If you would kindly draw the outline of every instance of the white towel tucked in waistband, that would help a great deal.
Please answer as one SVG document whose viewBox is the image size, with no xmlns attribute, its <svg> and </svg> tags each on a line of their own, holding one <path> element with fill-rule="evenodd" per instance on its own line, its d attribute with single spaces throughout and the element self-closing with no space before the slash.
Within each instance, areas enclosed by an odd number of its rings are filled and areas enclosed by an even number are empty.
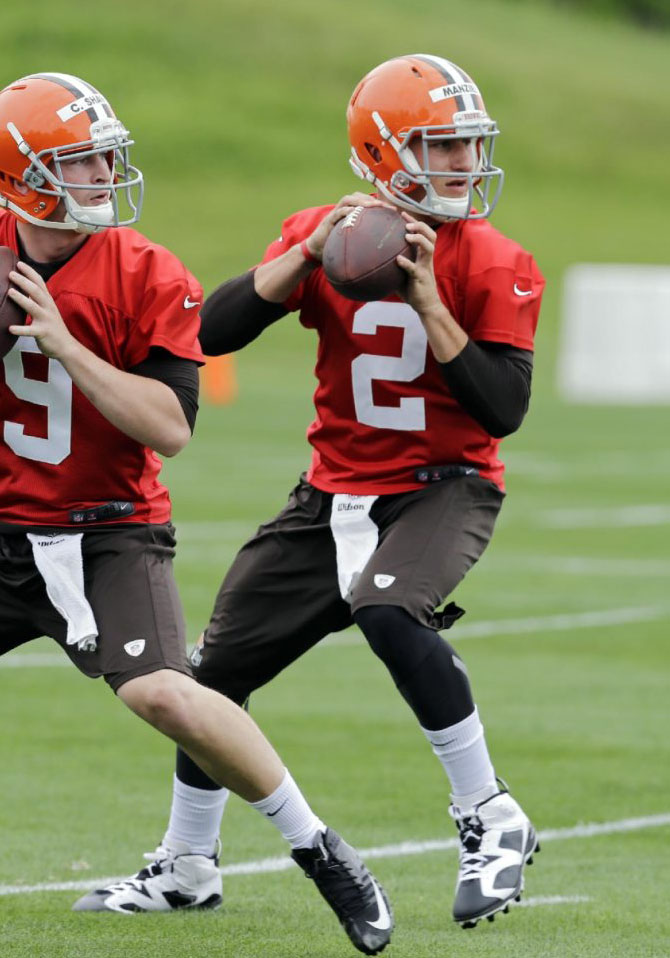
<svg viewBox="0 0 670 958">
<path fill-rule="evenodd" d="M 81 548 L 82 533 L 49 535 L 28 533 L 36 565 L 45 583 L 48 597 L 52 604 L 67 622 L 67 634 L 66 643 L 70 645 L 77 644 L 80 651 L 95 651 L 98 633 L 97 625 L 90 605 L 84 594 L 83 564 Z"/>
<path fill-rule="evenodd" d="M 330 524 L 336 547 L 338 580 L 342 598 L 351 603 L 351 594 L 363 570 L 377 547 L 378 541 L 378 528 L 370 517 L 370 510 L 378 496 L 359 496 L 347 494 L 335 494 L 333 498 Z"/>
</svg>

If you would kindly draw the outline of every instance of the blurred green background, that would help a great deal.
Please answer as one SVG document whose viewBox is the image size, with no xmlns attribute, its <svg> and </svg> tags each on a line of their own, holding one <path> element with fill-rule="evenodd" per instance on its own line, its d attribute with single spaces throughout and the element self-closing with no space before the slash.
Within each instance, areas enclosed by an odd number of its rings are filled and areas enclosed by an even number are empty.
<svg viewBox="0 0 670 958">
<path fill-rule="evenodd" d="M 450 638 L 467 660 L 496 763 L 542 830 L 667 813 L 670 787 L 667 701 L 669 408 L 575 406 L 559 401 L 554 379 L 564 270 L 574 262 L 668 263 L 670 135 L 670 33 L 641 27 L 603 6 L 523 0 L 313 2 L 120 1 L 108 8 L 35 0 L 27 7 L 10 6 L 1 13 L 2 81 L 45 69 L 79 74 L 104 92 L 137 141 L 133 156 L 148 182 L 141 231 L 178 253 L 207 289 L 258 261 L 285 217 L 300 208 L 336 200 L 360 184 L 349 171 L 344 109 L 358 78 L 383 59 L 407 52 L 429 52 L 452 59 L 474 76 L 501 131 L 495 156 L 507 173 L 493 223 L 534 252 L 548 283 L 538 337 L 532 408 L 520 432 L 504 443 L 509 494 L 492 548 L 454 596 L 470 613 Z M 123 874 L 140 866 L 139 854 L 160 839 L 167 814 L 172 747 L 126 713 L 103 688 L 67 668 L 0 668 L 0 720 L 3 724 L 0 883 L 14 887 Z M 254 698 L 254 711 L 322 815 L 362 846 L 453 835 L 446 813 L 446 783 L 388 678 L 351 631 L 343 644 L 318 649 Z M 399 911 L 394 955 L 533 958 L 666 956 L 670 951 L 667 905 L 668 827 L 622 836 L 549 844 L 528 877 L 529 895 L 588 897 L 588 903 L 533 909 L 466 936 L 450 926 L 448 912 L 456 859 L 436 854 L 374 863 Z M 165 467 L 181 542 L 176 567 L 191 638 L 206 622 L 221 576 L 245 536 L 281 506 L 310 453 L 303 434 L 311 416 L 315 339 L 288 317 L 235 358 L 240 394 L 233 406 L 203 405 L 193 442 Z M 223 916 L 184 915 L 121 925 L 67 912 L 75 891 L 0 896 L 1 953 L 12 958 L 200 955 L 340 956 L 344 941 L 317 901 L 289 874 L 229 879 Z M 234 800 L 226 814 L 225 862 L 285 853 L 280 840 Z M 55 651 L 42 639 L 17 654 Z M 501 634 L 466 630 L 501 622 Z"/>
<path fill-rule="evenodd" d="M 120 0 L 107 12 L 86 12 L 77 1 L 52 5 L 35 0 L 29 17 L 9 9 L 2 16 L 4 78 L 46 68 L 81 75 L 104 91 L 136 139 L 135 158 L 146 174 L 147 194 L 141 229 L 179 254 L 208 287 L 253 263 L 276 233 L 283 217 L 297 208 L 333 200 L 359 183 L 349 171 L 344 111 L 355 82 L 374 64 L 402 52 L 429 51 L 451 58 L 475 76 L 502 131 L 496 150 L 508 176 L 494 223 L 534 251 L 549 281 L 538 353 L 550 359 L 555 332 L 560 279 L 565 266 L 573 261 L 665 262 L 667 253 L 667 165 L 670 154 L 669 33 L 636 28 L 614 18 L 600 19 L 572 7 L 520 0 L 474 0 L 466 4 L 427 0 L 411 12 L 404 0 L 341 1 L 321 4 L 292 0 L 279 6 L 269 0 L 138 3 Z"/>
<path fill-rule="evenodd" d="M 474 75 L 502 132 L 495 149 L 508 176 L 493 223 L 533 250 L 548 280 L 538 347 L 537 391 L 547 387 L 554 354 L 561 279 L 565 267 L 574 261 L 665 262 L 667 257 L 667 172 L 670 153 L 670 98 L 668 94 L 670 33 L 637 27 L 611 16 L 600 18 L 574 5 L 527 0 L 473 0 L 467 4 L 428 0 L 411 12 L 404 0 L 341 1 L 322 4 L 293 0 L 278 6 L 270 0 L 165 2 L 119 0 L 109 12 L 84 12 L 81 3 L 64 0 L 57 7 L 35 0 L 29 17 L 10 9 L 3 14 L 3 76 L 7 81 L 23 73 L 48 69 L 81 75 L 103 91 L 136 139 L 135 157 L 148 182 L 141 230 L 179 254 L 208 289 L 256 261 L 286 215 L 299 208 L 331 201 L 360 184 L 349 171 L 344 111 L 356 81 L 376 63 L 403 52 L 428 51 L 449 57 Z M 266 349 L 311 350 L 304 337 L 283 336 Z"/>
</svg>

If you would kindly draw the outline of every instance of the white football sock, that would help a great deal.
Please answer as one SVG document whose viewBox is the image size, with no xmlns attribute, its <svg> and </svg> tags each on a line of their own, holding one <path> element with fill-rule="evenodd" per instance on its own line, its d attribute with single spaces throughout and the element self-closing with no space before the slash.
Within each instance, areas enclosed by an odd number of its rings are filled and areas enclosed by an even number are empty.
<svg viewBox="0 0 670 958">
<path fill-rule="evenodd" d="M 174 774 L 172 804 L 168 827 L 162 842 L 163 847 L 171 848 L 175 842 L 182 842 L 189 846 L 191 853 L 209 856 L 215 854 L 223 813 L 230 793 L 227 789 L 207 790 L 196 788 L 183 783 Z"/>
<path fill-rule="evenodd" d="M 287 769 L 285 776 L 281 783 L 273 793 L 260 801 L 249 804 L 256 809 L 274 825 L 294 848 L 311 847 L 319 834 L 325 830 L 326 826 L 312 811 Z"/>
<path fill-rule="evenodd" d="M 484 737 L 484 732 L 476 707 L 472 714 L 457 724 L 442 730 L 422 730 L 430 743 L 433 751 L 443 766 L 451 784 L 453 803 L 463 810 L 472 809 L 474 805 L 497 793 L 499 789 Z"/>
</svg>

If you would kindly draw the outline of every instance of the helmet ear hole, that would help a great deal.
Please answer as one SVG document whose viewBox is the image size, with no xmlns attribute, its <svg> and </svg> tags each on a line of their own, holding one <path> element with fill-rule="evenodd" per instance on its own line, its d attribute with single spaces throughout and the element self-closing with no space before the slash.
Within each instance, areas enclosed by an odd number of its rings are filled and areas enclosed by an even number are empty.
<svg viewBox="0 0 670 958">
<path fill-rule="evenodd" d="M 367 152 L 373 161 L 373 162 L 377 163 L 381 162 L 382 158 L 381 152 L 378 147 L 374 144 L 367 142 L 365 144 L 365 148 Z"/>
<path fill-rule="evenodd" d="M 19 198 L 23 199 L 28 197 L 28 203 L 37 199 L 37 194 L 27 182 L 23 179 L 16 177 L 6 176 L 3 172 L 0 175 L 0 183 L 3 191 L 15 198 Z"/>
</svg>

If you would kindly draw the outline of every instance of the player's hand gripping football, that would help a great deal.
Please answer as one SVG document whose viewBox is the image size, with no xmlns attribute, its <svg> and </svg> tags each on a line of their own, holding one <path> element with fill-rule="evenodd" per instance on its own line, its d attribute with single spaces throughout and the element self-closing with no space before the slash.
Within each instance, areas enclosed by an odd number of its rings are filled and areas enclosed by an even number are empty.
<svg viewBox="0 0 670 958">
<path fill-rule="evenodd" d="M 437 287 L 433 265 L 433 260 L 437 236 L 434 230 L 426 223 L 415 219 L 403 211 L 402 215 L 407 224 L 406 239 L 416 250 L 416 259 L 412 260 L 402 255 L 397 256 L 397 263 L 406 273 L 408 277 L 406 287 L 400 290 L 399 294 L 418 314 L 425 328 L 432 351 L 438 362 L 449 362 L 464 348 L 468 338 L 464 330 L 458 325 L 441 299 Z"/>
<path fill-rule="evenodd" d="M 67 328 L 59 311 L 42 277 L 26 263 L 19 262 L 15 271 L 9 272 L 9 277 L 16 288 L 10 288 L 8 295 L 33 319 L 30 325 L 14 325 L 9 328 L 10 332 L 18 336 L 33 336 L 43 354 L 49 357 L 62 359 L 68 348 L 76 341 Z"/>
<path fill-rule="evenodd" d="M 306 240 L 307 248 L 315 259 L 321 260 L 324 246 L 329 234 L 337 223 L 351 213 L 358 206 L 382 206 L 390 208 L 394 208 L 389 204 L 369 195 L 358 192 L 354 192 L 341 198 L 335 206 L 324 218 L 318 226 Z"/>
<path fill-rule="evenodd" d="M 422 317 L 436 309 L 444 308 L 438 292 L 434 274 L 433 259 L 437 237 L 435 232 L 427 223 L 415 219 L 406 212 L 401 213 L 406 222 L 406 238 L 416 251 L 416 259 L 412 260 L 403 256 L 397 256 L 397 262 L 408 276 L 406 286 L 398 293 Z"/>
</svg>

